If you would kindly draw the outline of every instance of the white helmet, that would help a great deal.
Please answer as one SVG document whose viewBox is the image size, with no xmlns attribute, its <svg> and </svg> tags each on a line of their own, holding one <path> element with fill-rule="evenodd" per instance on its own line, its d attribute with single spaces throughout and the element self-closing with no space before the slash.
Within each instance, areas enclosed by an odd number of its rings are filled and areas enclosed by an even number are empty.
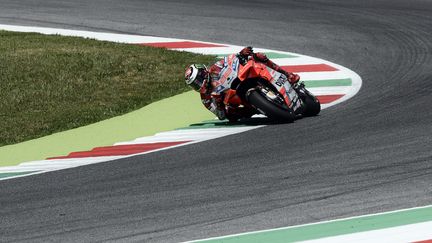
<svg viewBox="0 0 432 243">
<path fill-rule="evenodd" d="M 206 66 L 202 64 L 192 64 L 186 69 L 185 74 L 185 80 L 186 84 L 191 86 L 195 91 L 199 91 L 204 84 L 208 81 L 209 75 L 209 73 Z"/>
</svg>

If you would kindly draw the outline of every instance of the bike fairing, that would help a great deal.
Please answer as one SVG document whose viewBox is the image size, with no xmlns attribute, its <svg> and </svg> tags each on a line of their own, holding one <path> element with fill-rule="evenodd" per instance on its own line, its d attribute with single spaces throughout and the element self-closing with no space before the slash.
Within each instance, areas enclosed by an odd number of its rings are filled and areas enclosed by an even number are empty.
<svg viewBox="0 0 432 243">
<path fill-rule="evenodd" d="M 252 112 L 250 107 L 225 107 L 223 100 L 224 92 L 230 88 L 232 83 L 238 76 L 238 68 L 241 63 L 246 64 L 247 60 L 253 59 L 255 61 L 265 64 L 271 72 L 278 72 L 281 76 L 287 76 L 281 81 L 279 81 L 284 87 L 283 82 L 289 77 L 288 81 L 295 83 L 299 80 L 299 76 L 285 71 L 279 66 L 267 58 L 265 54 L 259 53 L 254 54 L 251 47 L 246 47 L 238 54 L 232 54 L 220 60 L 211 66 L 209 70 L 209 78 L 200 90 L 201 99 L 204 106 L 213 113 L 221 120 L 228 118 L 228 120 L 232 115 L 241 118 L 241 116 L 250 117 Z M 294 92 L 290 86 L 288 91 L 291 99 Z M 241 54 L 245 49 L 248 56 L 242 56 Z M 279 78 L 272 81 L 277 83 Z M 295 109 L 298 107 L 292 107 Z M 237 120 L 235 119 L 229 119 L 232 120 Z"/>
</svg>

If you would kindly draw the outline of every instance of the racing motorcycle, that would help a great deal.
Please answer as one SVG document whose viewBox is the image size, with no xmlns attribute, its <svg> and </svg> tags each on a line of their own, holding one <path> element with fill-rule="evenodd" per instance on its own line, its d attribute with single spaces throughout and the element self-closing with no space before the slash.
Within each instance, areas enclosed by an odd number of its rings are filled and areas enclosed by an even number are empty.
<svg viewBox="0 0 432 243">
<path fill-rule="evenodd" d="M 286 76 L 268 67 L 264 64 L 250 59 L 241 64 L 241 60 L 235 54 L 225 57 L 225 65 L 221 72 L 219 81 L 216 89 L 218 93 L 225 93 L 224 103 L 228 107 L 243 107 L 252 108 L 271 119 L 288 123 L 293 122 L 296 118 L 300 118 L 304 116 L 315 116 L 320 112 L 321 108 L 319 100 L 305 88 L 304 83 L 300 82 L 292 86 L 288 81 Z"/>
</svg>

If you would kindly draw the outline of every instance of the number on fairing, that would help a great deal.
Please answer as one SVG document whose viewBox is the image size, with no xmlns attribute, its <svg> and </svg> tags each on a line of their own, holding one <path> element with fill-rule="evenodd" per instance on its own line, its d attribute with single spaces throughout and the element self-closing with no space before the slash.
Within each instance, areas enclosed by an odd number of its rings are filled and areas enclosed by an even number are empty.
<svg viewBox="0 0 432 243">
<path fill-rule="evenodd" d="M 280 87 L 284 86 L 283 85 L 283 82 L 282 82 L 278 80 L 278 81 L 275 82 L 276 85 Z"/>
</svg>

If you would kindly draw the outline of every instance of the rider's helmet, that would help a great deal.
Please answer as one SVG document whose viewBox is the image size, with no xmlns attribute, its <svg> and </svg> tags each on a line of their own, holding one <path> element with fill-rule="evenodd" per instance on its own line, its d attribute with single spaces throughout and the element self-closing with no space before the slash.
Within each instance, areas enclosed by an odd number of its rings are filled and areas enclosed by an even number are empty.
<svg viewBox="0 0 432 243">
<path fill-rule="evenodd" d="M 206 66 L 202 64 L 192 64 L 186 69 L 185 74 L 185 80 L 186 84 L 190 85 L 195 91 L 199 91 L 209 78 L 209 73 Z"/>
</svg>

